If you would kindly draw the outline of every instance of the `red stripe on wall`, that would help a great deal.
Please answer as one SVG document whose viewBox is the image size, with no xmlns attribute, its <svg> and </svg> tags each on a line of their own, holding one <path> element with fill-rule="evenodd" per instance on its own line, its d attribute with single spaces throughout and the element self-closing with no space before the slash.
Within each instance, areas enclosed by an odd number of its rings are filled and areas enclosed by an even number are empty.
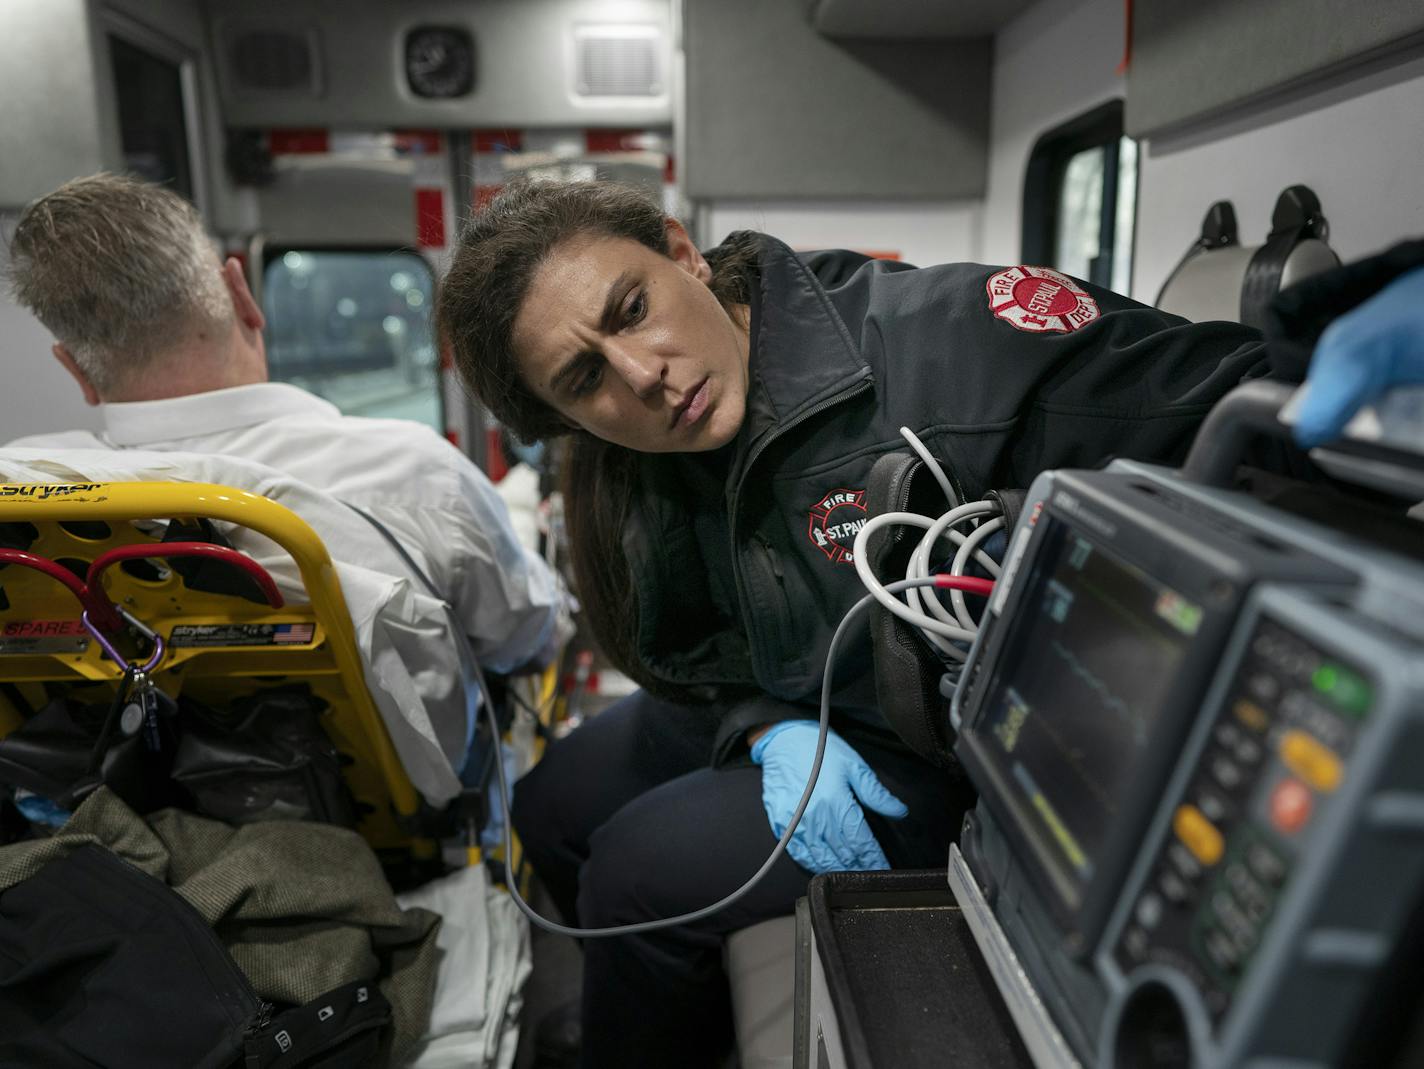
<svg viewBox="0 0 1424 1069">
<path fill-rule="evenodd" d="M 326 153 L 329 149 L 329 132 L 324 129 L 277 129 L 268 132 L 268 150 L 275 155 L 318 154 Z"/>
<path fill-rule="evenodd" d="M 416 188 L 415 193 L 415 207 L 418 244 L 422 247 L 435 248 L 444 247 L 446 242 L 445 233 L 444 192 L 437 188 Z"/>
<path fill-rule="evenodd" d="M 502 190 L 502 185 L 481 185 L 474 188 L 473 209 L 477 211 L 483 210 L 498 194 Z"/>
<path fill-rule="evenodd" d="M 631 129 L 585 129 L 586 150 L 590 153 L 603 153 L 641 150 L 639 140 L 646 131 Z"/>
</svg>

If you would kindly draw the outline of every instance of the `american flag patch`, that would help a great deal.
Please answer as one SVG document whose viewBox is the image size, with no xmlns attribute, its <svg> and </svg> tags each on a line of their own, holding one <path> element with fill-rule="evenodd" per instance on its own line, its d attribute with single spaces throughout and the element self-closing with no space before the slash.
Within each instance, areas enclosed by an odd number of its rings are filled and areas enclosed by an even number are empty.
<svg viewBox="0 0 1424 1069">
<path fill-rule="evenodd" d="M 271 638 L 275 644 L 308 644 L 313 640 L 315 628 L 313 623 L 277 624 Z"/>
</svg>

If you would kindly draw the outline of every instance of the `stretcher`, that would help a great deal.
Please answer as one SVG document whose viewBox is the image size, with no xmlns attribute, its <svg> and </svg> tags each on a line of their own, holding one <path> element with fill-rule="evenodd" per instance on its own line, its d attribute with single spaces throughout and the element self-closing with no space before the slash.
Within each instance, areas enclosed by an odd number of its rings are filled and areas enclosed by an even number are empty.
<svg viewBox="0 0 1424 1069">
<path fill-rule="evenodd" d="M 223 707 L 239 697 L 282 684 L 305 684 L 321 705 L 321 724 L 343 759 L 343 776 L 356 804 L 359 831 L 376 851 L 429 855 L 435 845 L 422 834 L 421 801 L 403 769 L 365 682 L 361 654 L 333 563 L 317 533 L 295 513 L 268 499 L 239 489 L 204 483 L 138 482 L 0 485 L 0 737 L 22 724 L 24 708 L 37 708 L 58 691 L 74 691 L 95 702 L 113 698 L 129 665 L 140 668 L 163 693 Z M 301 578 L 305 601 L 287 601 L 261 565 L 236 549 L 190 539 L 163 541 L 172 521 L 195 525 L 199 519 L 242 526 L 275 542 L 293 559 Z M 198 558 L 241 577 L 232 593 L 198 588 L 178 570 L 183 559 Z"/>
</svg>

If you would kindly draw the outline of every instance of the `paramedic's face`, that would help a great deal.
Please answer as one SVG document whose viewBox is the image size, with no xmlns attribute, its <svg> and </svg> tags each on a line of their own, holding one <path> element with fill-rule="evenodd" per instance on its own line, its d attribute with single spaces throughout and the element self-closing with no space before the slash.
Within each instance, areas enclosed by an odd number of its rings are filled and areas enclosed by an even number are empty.
<svg viewBox="0 0 1424 1069">
<path fill-rule="evenodd" d="M 536 271 L 514 323 L 513 343 L 522 375 L 534 392 L 572 423 L 605 440 L 640 452 L 696 452 L 718 448 L 734 438 L 744 418 L 748 379 L 749 340 L 744 314 L 729 315 L 709 290 L 710 269 L 684 230 L 671 221 L 668 225 L 670 249 L 666 256 L 633 240 L 600 236 L 577 236 L 555 247 Z"/>
</svg>

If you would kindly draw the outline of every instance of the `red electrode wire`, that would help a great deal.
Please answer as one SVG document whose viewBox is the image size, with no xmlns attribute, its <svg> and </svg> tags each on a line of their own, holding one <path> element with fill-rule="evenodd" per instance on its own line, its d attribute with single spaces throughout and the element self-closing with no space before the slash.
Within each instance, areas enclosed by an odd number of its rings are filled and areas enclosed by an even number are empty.
<svg viewBox="0 0 1424 1069">
<path fill-rule="evenodd" d="M 938 574 L 933 577 L 935 587 L 939 589 L 957 589 L 966 593 L 987 596 L 992 593 L 994 586 L 994 581 L 976 577 Z"/>
</svg>

